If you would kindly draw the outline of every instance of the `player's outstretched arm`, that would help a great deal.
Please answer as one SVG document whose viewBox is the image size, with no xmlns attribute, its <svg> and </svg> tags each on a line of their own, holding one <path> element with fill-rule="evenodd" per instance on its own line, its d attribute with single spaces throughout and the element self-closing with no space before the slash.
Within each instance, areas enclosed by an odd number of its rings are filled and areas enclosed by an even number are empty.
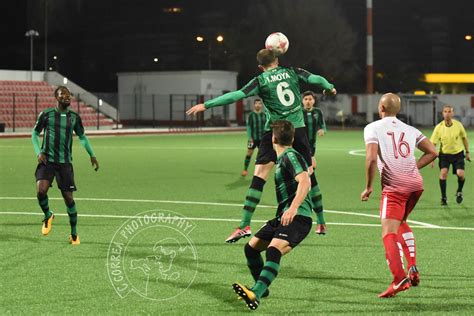
<svg viewBox="0 0 474 316">
<path fill-rule="evenodd" d="M 320 86 L 323 90 L 323 94 L 326 95 L 335 95 L 337 94 L 337 90 L 335 89 L 334 85 L 328 82 L 324 77 L 310 73 L 310 72 L 304 69 L 298 68 L 294 68 L 295 71 L 299 78 L 306 82 L 307 83 Z"/>
<path fill-rule="evenodd" d="M 421 169 L 432 162 L 438 157 L 438 153 L 435 146 L 434 145 L 429 139 L 425 138 L 419 142 L 417 146 L 423 153 L 423 155 L 418 159 L 417 164 L 418 169 Z"/>
<path fill-rule="evenodd" d="M 255 77 L 241 89 L 227 93 L 215 98 L 194 106 L 185 113 L 188 115 L 194 115 L 200 112 L 202 112 L 209 108 L 226 105 L 230 104 L 247 97 L 258 94 L 259 90 L 258 85 L 258 81 Z"/>
<path fill-rule="evenodd" d="M 187 109 L 186 113 L 188 116 L 192 115 L 196 115 L 197 113 L 205 111 L 206 109 L 205 105 L 202 103 L 195 105 L 188 110 Z"/>
<path fill-rule="evenodd" d="M 230 92 L 216 98 L 209 100 L 204 103 L 198 104 L 194 106 L 187 111 L 186 112 L 187 115 L 195 115 L 200 112 L 202 112 L 209 108 L 226 105 L 233 103 L 244 98 L 246 96 L 245 95 L 242 91 L 238 90 L 236 91 Z"/>
<path fill-rule="evenodd" d="M 361 201 L 368 201 L 369 198 L 373 190 L 373 182 L 376 170 L 377 164 L 378 144 L 376 143 L 367 143 L 366 146 L 366 159 L 365 166 L 366 182 L 366 186 L 364 190 L 361 194 Z"/>
<path fill-rule="evenodd" d="M 310 190 L 311 186 L 311 182 L 309 177 L 308 172 L 305 171 L 298 174 L 295 179 L 298 183 L 296 194 L 290 206 L 283 214 L 281 218 L 281 222 L 284 227 L 292 223 L 294 217 L 296 214 L 298 209 L 303 202 Z"/>
</svg>

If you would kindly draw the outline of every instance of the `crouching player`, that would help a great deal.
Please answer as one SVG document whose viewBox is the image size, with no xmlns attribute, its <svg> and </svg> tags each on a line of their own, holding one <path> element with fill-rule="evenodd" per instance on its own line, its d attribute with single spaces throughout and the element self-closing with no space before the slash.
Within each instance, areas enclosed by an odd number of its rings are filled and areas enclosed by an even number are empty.
<svg viewBox="0 0 474 316">
<path fill-rule="evenodd" d="M 233 284 L 234 291 L 243 299 L 251 310 L 255 310 L 258 306 L 261 298 L 268 295 L 268 289 L 273 280 L 277 277 L 280 266 L 281 257 L 287 254 L 303 240 L 311 232 L 312 220 L 312 203 L 308 194 L 311 187 L 311 182 L 307 171 L 308 167 L 303 157 L 291 147 L 294 138 L 295 130 L 291 122 L 282 120 L 277 120 L 272 125 L 272 142 L 277 155 L 277 166 L 275 174 L 275 183 L 278 206 L 276 217 L 268 221 L 251 239 L 245 246 L 245 254 L 250 271 L 256 283 L 250 288 L 238 283 Z M 261 254 L 264 250 L 266 254 L 266 262 L 264 263 Z"/>
</svg>

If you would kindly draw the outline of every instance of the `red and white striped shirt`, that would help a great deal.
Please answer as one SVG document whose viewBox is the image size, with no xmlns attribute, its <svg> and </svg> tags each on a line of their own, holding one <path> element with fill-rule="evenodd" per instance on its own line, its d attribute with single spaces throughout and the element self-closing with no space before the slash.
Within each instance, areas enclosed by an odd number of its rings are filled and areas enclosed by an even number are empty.
<svg viewBox="0 0 474 316">
<path fill-rule="evenodd" d="M 414 152 L 420 141 L 426 137 L 417 129 L 404 123 L 394 116 L 381 119 L 367 125 L 364 130 L 364 138 L 366 144 L 374 143 L 379 145 L 377 164 L 381 176 L 382 188 L 384 192 L 393 192 L 408 193 L 423 190 L 423 179 L 417 167 Z"/>
</svg>

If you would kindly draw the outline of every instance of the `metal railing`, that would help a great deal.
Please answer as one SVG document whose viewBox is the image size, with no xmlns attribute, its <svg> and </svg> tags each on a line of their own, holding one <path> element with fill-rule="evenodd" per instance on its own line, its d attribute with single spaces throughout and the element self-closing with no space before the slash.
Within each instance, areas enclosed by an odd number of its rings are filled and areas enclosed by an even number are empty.
<svg viewBox="0 0 474 316">
<path fill-rule="evenodd" d="M 229 126 L 231 120 L 230 111 L 228 106 L 212 108 L 195 116 L 187 116 L 186 111 L 194 105 L 215 97 L 210 95 L 182 94 L 172 94 L 168 95 L 156 94 L 123 94 L 118 96 L 118 106 L 117 110 L 120 114 L 120 118 L 121 124 L 125 127 L 150 127 L 155 128 L 160 127 L 177 128 L 175 127 L 190 128 L 209 126 Z"/>
</svg>

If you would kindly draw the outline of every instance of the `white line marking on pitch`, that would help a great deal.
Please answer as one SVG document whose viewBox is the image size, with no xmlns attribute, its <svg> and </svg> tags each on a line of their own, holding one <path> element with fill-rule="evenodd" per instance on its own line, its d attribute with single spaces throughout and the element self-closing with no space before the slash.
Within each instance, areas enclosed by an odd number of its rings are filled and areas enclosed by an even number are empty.
<svg viewBox="0 0 474 316">
<path fill-rule="evenodd" d="M 183 147 L 175 146 L 102 146 L 98 145 L 93 148 L 104 149 L 116 149 L 120 150 L 125 149 L 141 149 L 148 150 L 152 149 L 161 150 L 242 150 L 243 146 L 235 147 L 230 147 L 210 146 L 206 147 L 190 146 Z M 31 149 L 31 146 L 25 146 L 19 145 L 21 146 L 9 145 L 0 145 L 0 148 L 14 148 L 27 149 Z M 336 151 L 348 151 L 344 148 L 330 148 L 332 147 L 321 148 L 317 148 L 321 150 Z"/>
<path fill-rule="evenodd" d="M 191 201 L 182 201 L 160 200 L 151 200 L 129 199 L 116 199 L 94 198 L 75 198 L 76 200 L 89 201 L 121 202 L 153 203 L 183 204 L 202 205 L 224 206 L 228 206 L 241 207 L 243 204 L 229 203 L 205 202 Z M 379 215 L 361 213 L 329 210 L 324 210 L 325 212 L 329 213 L 358 216 L 369 217 L 380 219 Z M 32 197 L 0 197 L 0 200 L 36 200 L 36 198 Z M 407 222 L 427 227 L 435 228 L 439 228 L 440 226 L 422 222 L 409 220 Z M 271 208 L 275 209 L 277 206 L 265 205 L 260 205 L 257 207 L 266 208 Z M 62 198 L 48 198 L 54 200 L 62 200 Z"/>
<path fill-rule="evenodd" d="M 348 153 L 351 155 L 358 156 L 364 156 L 365 158 L 365 149 L 358 149 L 354 150 L 350 150 Z"/>
<path fill-rule="evenodd" d="M 102 218 L 129 219 L 138 217 L 135 215 L 121 215 L 89 214 L 80 214 L 79 217 Z M 184 219 L 198 221 L 205 221 L 228 222 L 240 222 L 240 219 L 218 218 L 211 218 L 189 217 L 184 217 Z M 446 230 L 455 230 L 474 231 L 474 228 L 466 227 L 451 227 L 429 226 L 410 226 L 413 228 L 439 229 Z M 349 223 L 327 222 L 328 225 L 341 226 L 371 227 L 380 227 L 380 224 Z M 35 213 L 33 212 L 0 212 L 1 215 L 11 215 L 44 216 L 39 212 Z M 267 222 L 267 220 L 252 220 L 252 222 L 263 223 Z M 65 217 L 69 215 L 65 214 L 61 214 L 55 213 L 55 216 L 61 216 Z M 314 221 L 313 224 L 317 224 Z"/>
</svg>

